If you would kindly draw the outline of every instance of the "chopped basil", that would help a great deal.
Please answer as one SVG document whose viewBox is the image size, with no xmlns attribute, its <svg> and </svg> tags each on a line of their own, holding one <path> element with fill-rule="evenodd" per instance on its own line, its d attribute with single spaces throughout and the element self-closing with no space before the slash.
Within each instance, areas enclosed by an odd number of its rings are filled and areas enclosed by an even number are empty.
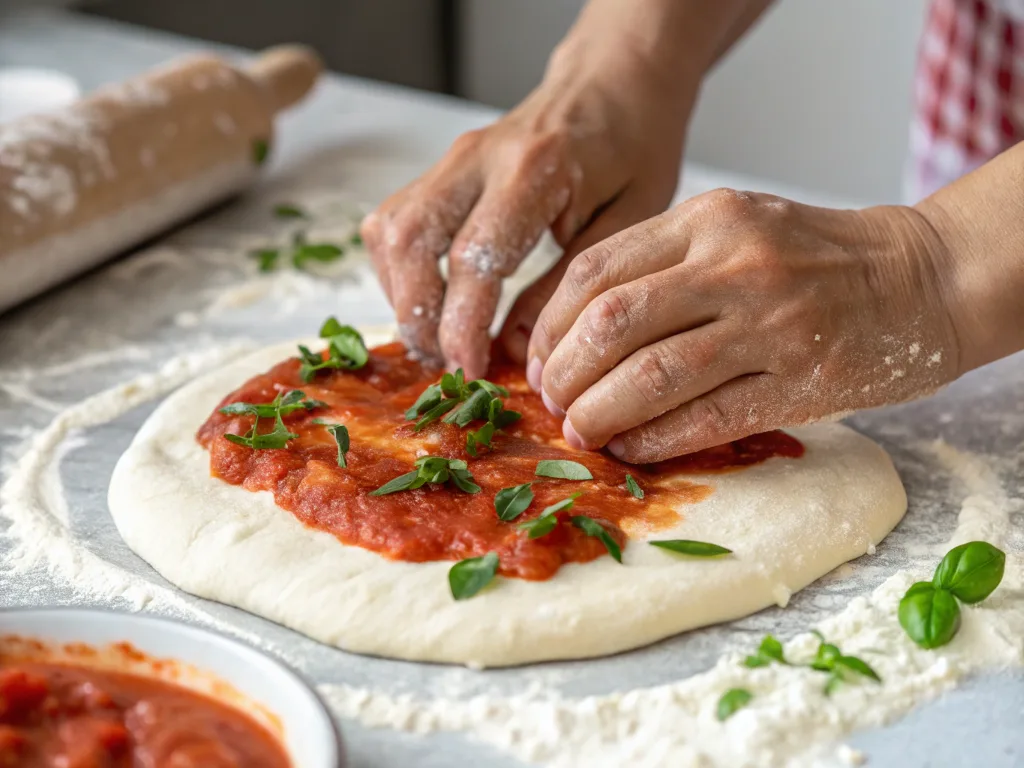
<svg viewBox="0 0 1024 768">
<path fill-rule="evenodd" d="M 994 591 L 1001 581 L 1004 574 L 1005 564 L 1005 553 L 985 541 L 974 541 L 956 547 L 948 552 L 937 567 L 933 579 L 934 586 L 947 590 L 964 603 L 973 604 L 982 601 Z"/>
<path fill-rule="evenodd" d="M 471 392 L 479 389 L 483 389 L 490 394 L 492 398 L 499 398 L 508 397 L 509 393 L 508 389 L 504 387 L 483 379 L 478 379 L 470 382 L 466 385 Z"/>
<path fill-rule="evenodd" d="M 231 403 L 219 409 L 220 413 L 227 415 L 254 415 L 255 421 L 247 435 L 225 434 L 225 438 L 234 443 L 256 449 L 271 449 L 284 448 L 288 441 L 299 436 L 289 431 L 283 423 L 282 417 L 296 410 L 308 410 L 326 406 L 322 401 L 307 399 L 303 391 L 293 390 L 287 393 L 279 393 L 270 404 L 255 404 L 243 402 Z M 262 434 L 258 433 L 259 418 L 275 418 L 275 426 L 271 432 Z"/>
<path fill-rule="evenodd" d="M 414 430 L 418 432 L 431 423 L 437 420 L 446 413 L 454 408 L 458 404 L 458 400 L 442 400 L 435 406 L 425 413 L 421 419 L 415 425 Z"/>
<path fill-rule="evenodd" d="M 297 434 L 290 432 L 283 423 L 279 413 L 275 419 L 275 426 L 271 432 L 262 434 L 257 433 L 259 421 L 258 416 L 249 432 L 243 436 L 232 434 L 226 434 L 223 436 L 231 442 L 249 447 L 255 450 L 284 448 L 290 440 L 298 438 Z"/>
<path fill-rule="evenodd" d="M 287 203 L 283 203 L 275 206 L 273 212 L 276 217 L 282 219 L 308 219 L 309 217 L 304 210 L 293 204 Z"/>
<path fill-rule="evenodd" d="M 558 522 L 557 513 L 571 508 L 575 500 L 583 493 L 576 493 L 571 496 L 545 508 L 537 518 L 525 522 L 518 525 L 518 529 L 526 531 L 529 539 L 535 539 L 546 535 L 553 531 Z"/>
<path fill-rule="evenodd" d="M 280 256 L 280 250 L 268 248 L 266 249 L 258 249 L 250 252 L 249 256 L 253 258 L 257 261 L 257 267 L 259 271 L 264 273 L 273 271 L 276 266 Z"/>
<path fill-rule="evenodd" d="M 753 698 L 753 694 L 748 690 L 740 688 L 734 688 L 725 692 L 721 697 L 718 702 L 716 710 L 716 716 L 719 721 L 725 721 L 739 710 L 748 705 Z"/>
<path fill-rule="evenodd" d="M 830 695 L 843 683 L 851 682 L 860 678 L 866 678 L 881 683 L 881 678 L 871 666 L 858 657 L 843 654 L 837 646 L 828 642 L 820 632 L 814 631 L 819 640 L 819 645 L 815 657 L 809 665 L 812 669 L 830 674 L 824 689 L 825 695 Z"/>
<path fill-rule="evenodd" d="M 427 412 L 441 402 L 442 396 L 442 391 L 439 384 L 434 384 L 424 390 L 410 409 L 406 411 L 405 416 L 406 420 L 413 420 Z"/>
<path fill-rule="evenodd" d="M 258 138 L 253 140 L 252 149 L 252 160 L 258 167 L 264 164 L 269 154 L 270 148 L 268 140 Z"/>
<path fill-rule="evenodd" d="M 919 646 L 926 649 L 934 649 L 948 644 L 959 630 L 961 618 L 959 605 L 954 595 L 945 589 L 937 588 L 932 582 L 918 582 L 911 586 L 899 603 L 898 612 L 899 622 L 909 637 Z"/>
<path fill-rule="evenodd" d="M 617 562 L 622 563 L 621 550 L 618 544 L 603 525 L 597 521 L 586 516 L 575 516 L 570 519 L 574 526 L 580 529 L 589 536 L 596 537 L 602 542 L 609 553 Z"/>
<path fill-rule="evenodd" d="M 675 540 L 662 540 L 648 541 L 650 545 L 682 554 L 699 557 L 713 557 L 731 553 L 732 550 L 710 543 L 691 540 L 677 539 Z"/>
<path fill-rule="evenodd" d="M 527 483 L 499 490 L 495 497 L 494 504 L 498 518 L 504 521 L 512 521 L 521 515 L 533 501 L 532 483 Z"/>
<path fill-rule="evenodd" d="M 516 411 L 504 409 L 504 405 L 501 399 L 497 397 L 492 397 L 487 408 L 486 418 L 498 428 L 503 428 L 512 424 L 518 421 L 522 418 L 522 414 Z"/>
<path fill-rule="evenodd" d="M 342 468 L 347 468 L 346 455 L 349 449 L 350 443 L 348 430 L 344 425 L 328 423 L 316 418 L 313 422 L 323 425 L 333 437 L 338 447 L 337 465 Z"/>
<path fill-rule="evenodd" d="M 465 461 L 433 456 L 424 456 L 415 461 L 416 470 L 393 479 L 369 495 L 384 495 L 400 491 L 416 489 L 428 483 L 435 484 L 442 484 L 450 480 L 458 489 L 471 494 L 479 493 L 482 489 L 475 483 Z"/>
<path fill-rule="evenodd" d="M 475 459 L 478 455 L 478 450 L 480 446 L 489 447 L 496 429 L 493 423 L 489 422 L 484 424 L 481 428 L 475 431 L 468 431 L 466 441 L 466 450 L 469 455 Z"/>
<path fill-rule="evenodd" d="M 631 495 L 640 500 L 644 499 L 645 494 L 635 479 L 630 474 L 626 474 L 626 486 Z"/>
<path fill-rule="evenodd" d="M 292 254 L 292 263 L 298 269 L 304 269 L 306 264 L 313 261 L 327 263 L 335 261 L 344 255 L 344 250 L 339 246 L 328 243 L 320 243 L 318 244 L 305 244 L 297 245 Z"/>
<path fill-rule="evenodd" d="M 580 481 L 594 479 L 589 469 L 578 462 L 566 460 L 541 460 L 537 465 L 535 472 L 536 476 Z"/>
<path fill-rule="evenodd" d="M 499 559 L 497 553 L 491 552 L 483 556 L 461 560 L 450 568 L 448 576 L 451 593 L 455 600 L 462 600 L 470 598 L 477 594 L 493 580 L 499 565 Z"/>
<path fill-rule="evenodd" d="M 304 346 L 299 346 L 301 364 L 300 377 L 305 381 L 311 381 L 318 371 L 325 369 L 345 369 L 352 370 L 362 368 L 368 362 L 369 354 L 361 335 L 351 326 L 343 326 L 335 318 L 331 317 L 325 321 L 320 330 L 319 336 L 327 342 L 328 357 L 324 359 L 321 353 L 314 353 Z"/>
<path fill-rule="evenodd" d="M 459 408 L 444 419 L 445 423 L 452 423 L 461 428 L 468 426 L 472 421 L 487 418 L 488 406 L 491 401 L 491 397 L 485 390 L 481 389 L 472 393 L 462 404 Z M 442 391 L 444 391 L 444 383 L 442 382 Z"/>
<path fill-rule="evenodd" d="M 746 656 L 743 664 L 749 668 L 754 668 L 767 666 L 774 661 L 783 664 L 789 664 L 784 657 L 783 647 L 780 641 L 771 635 L 766 635 L 762 640 L 760 646 L 755 654 Z"/>
</svg>

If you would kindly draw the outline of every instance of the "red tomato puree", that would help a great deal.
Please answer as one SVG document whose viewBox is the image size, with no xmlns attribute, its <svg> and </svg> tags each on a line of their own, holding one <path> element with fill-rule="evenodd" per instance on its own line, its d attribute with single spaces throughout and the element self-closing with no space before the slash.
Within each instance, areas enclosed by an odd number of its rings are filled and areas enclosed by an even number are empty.
<svg viewBox="0 0 1024 768">
<path fill-rule="evenodd" d="M 527 384 L 521 368 L 506 362 L 496 362 L 487 378 L 511 391 L 504 407 L 521 412 L 524 418 L 493 438 L 492 447 L 473 460 L 465 451 L 466 430 L 438 421 L 417 433 L 403 415 L 427 386 L 440 380 L 441 370 L 407 359 L 403 345 L 394 343 L 372 349 L 368 364 L 356 372 L 324 371 L 308 384 L 301 381 L 298 361 L 292 358 L 253 378 L 222 400 L 221 406 L 234 402 L 267 403 L 280 393 L 298 389 L 328 406 L 284 416 L 285 425 L 300 436 L 282 449 L 253 450 L 222 438 L 225 433 L 247 434 L 254 417 L 213 413 L 198 432 L 198 441 L 210 450 L 212 475 L 252 491 L 273 491 L 276 503 L 310 527 L 331 533 L 344 543 L 370 549 L 392 559 L 411 561 L 458 560 L 497 551 L 502 575 L 533 580 L 550 579 L 564 562 L 587 562 L 607 553 L 603 543 L 570 524 L 560 524 L 549 535 L 531 540 L 516 524 L 537 517 L 545 507 L 582 491 L 573 508 L 560 516 L 585 515 L 603 522 L 621 546 L 629 534 L 668 528 L 680 521 L 680 506 L 702 500 L 713 491 L 708 485 L 686 480 L 684 475 L 740 469 L 776 457 L 800 457 L 805 449 L 796 439 L 780 431 L 757 435 L 695 454 L 645 467 L 624 464 L 605 454 L 573 450 L 563 440 L 560 420 L 549 413 Z M 416 458 L 427 454 L 465 460 L 482 493 L 469 495 L 448 484 L 378 496 L 368 494 L 388 481 L 412 470 Z M 498 490 L 532 481 L 535 500 L 515 522 L 499 521 L 493 503 Z M 578 482 L 535 477 L 536 462 L 546 459 L 572 460 L 587 466 L 595 480 Z M 346 469 L 338 467 L 336 442 L 314 418 L 346 425 L 351 436 Z M 632 474 L 646 494 L 643 500 L 634 499 L 625 486 L 626 473 Z M 273 419 L 261 419 L 260 432 L 271 430 Z"/>
<path fill-rule="evenodd" d="M 134 675 L 57 663 L 7 662 L 0 665 L 0 765 L 4 768 L 184 768 L 286 768 L 291 764 L 279 743 L 266 729 L 243 712 L 173 684 Z"/>
</svg>

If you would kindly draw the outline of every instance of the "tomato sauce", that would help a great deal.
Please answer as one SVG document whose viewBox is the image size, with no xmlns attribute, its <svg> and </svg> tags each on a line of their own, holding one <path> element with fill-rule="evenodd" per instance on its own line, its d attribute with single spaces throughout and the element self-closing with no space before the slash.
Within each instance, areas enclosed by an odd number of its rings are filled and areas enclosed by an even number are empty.
<svg viewBox="0 0 1024 768">
<path fill-rule="evenodd" d="M 210 450 L 212 475 L 251 491 L 273 491 L 276 503 L 310 527 L 331 533 L 344 543 L 370 549 L 390 558 L 408 561 L 458 560 L 497 551 L 502 575 L 533 580 L 550 579 L 564 562 L 587 562 L 606 553 L 603 543 L 569 524 L 560 524 L 549 535 L 531 540 L 515 526 L 575 492 L 584 492 L 571 510 L 560 515 L 585 515 L 603 522 L 621 546 L 630 534 L 669 528 L 680 521 L 679 506 L 704 499 L 713 491 L 708 485 L 684 479 L 687 474 L 730 471 L 778 457 L 799 458 L 805 449 L 796 439 L 780 431 L 757 435 L 703 452 L 644 467 L 625 464 L 605 454 L 572 449 L 563 440 L 560 420 L 549 413 L 527 384 L 521 368 L 506 362 L 496 362 L 487 378 L 509 390 L 504 407 L 523 413 L 523 418 L 494 437 L 491 447 L 474 460 L 465 453 L 466 430 L 438 421 L 417 433 L 403 415 L 427 386 L 438 381 L 442 371 L 407 359 L 403 345 L 395 343 L 373 349 L 366 367 L 354 372 L 329 371 L 304 384 L 299 377 L 299 362 L 293 358 L 252 379 L 222 400 L 221 406 L 234 402 L 267 403 L 280 393 L 298 389 L 328 406 L 284 416 L 286 426 L 300 436 L 283 449 L 253 450 L 222 438 L 225 433 L 246 434 L 254 417 L 213 413 L 198 432 L 199 442 Z M 464 459 L 482 492 L 471 496 L 447 484 L 380 496 L 368 495 L 388 481 L 412 470 L 415 459 L 425 454 Z M 512 523 L 497 519 L 493 498 L 500 489 L 533 481 L 534 500 L 525 513 Z M 587 466 L 595 479 L 579 482 L 534 477 L 538 460 L 572 460 Z M 345 424 L 351 437 L 346 470 L 337 466 L 337 446 L 328 431 L 313 419 Z M 626 473 L 632 474 L 646 494 L 643 500 L 634 499 L 625 486 Z M 272 419 L 261 419 L 261 432 L 272 428 Z"/>
<path fill-rule="evenodd" d="M 0 664 L 0 765 L 4 768 L 139 768 L 287 768 L 291 764 L 281 745 L 266 729 L 243 712 L 176 685 L 134 675 L 74 665 L 36 661 L 19 661 Z"/>
</svg>

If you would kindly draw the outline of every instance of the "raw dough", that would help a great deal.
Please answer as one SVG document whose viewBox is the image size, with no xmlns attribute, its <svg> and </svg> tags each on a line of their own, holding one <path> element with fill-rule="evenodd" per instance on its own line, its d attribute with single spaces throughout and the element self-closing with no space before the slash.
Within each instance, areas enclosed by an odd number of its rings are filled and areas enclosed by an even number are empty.
<svg viewBox="0 0 1024 768">
<path fill-rule="evenodd" d="M 904 515 L 907 496 L 887 454 L 872 441 L 839 424 L 819 424 L 792 430 L 808 449 L 800 460 L 776 459 L 727 475 L 687 477 L 716 487 L 709 499 L 684 509 L 682 524 L 655 537 L 706 540 L 734 549 L 734 555 L 711 560 L 684 558 L 631 539 L 620 566 L 610 558 L 566 566 L 545 583 L 503 578 L 474 598 L 456 603 L 449 594 L 447 575 L 451 562 L 413 563 L 390 561 L 373 552 L 343 545 L 327 533 L 310 530 L 275 504 L 269 492 L 254 493 L 209 476 L 209 454 L 197 444 L 194 433 L 225 394 L 295 352 L 294 342 L 268 348 L 202 377 L 172 394 L 148 419 L 114 470 L 109 495 L 111 514 L 126 543 L 171 582 L 196 595 L 238 606 L 344 650 L 412 660 L 501 666 L 555 659 L 594 657 L 629 649 L 693 628 L 746 616 L 775 603 L 785 605 L 790 595 L 845 562 L 873 549 Z M 390 341 L 392 332 L 380 329 L 365 333 L 368 346 Z"/>
</svg>

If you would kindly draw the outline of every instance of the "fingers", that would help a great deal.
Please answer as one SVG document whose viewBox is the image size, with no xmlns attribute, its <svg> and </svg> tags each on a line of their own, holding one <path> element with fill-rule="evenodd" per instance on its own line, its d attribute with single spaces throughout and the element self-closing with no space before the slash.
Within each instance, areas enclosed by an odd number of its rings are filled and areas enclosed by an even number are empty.
<svg viewBox="0 0 1024 768">
<path fill-rule="evenodd" d="M 440 358 L 437 333 L 444 296 L 444 283 L 438 267 L 439 258 L 447 251 L 454 236 L 468 216 L 482 190 L 482 176 L 471 156 L 476 134 L 469 134 L 459 139 L 445 157 L 430 173 L 389 199 L 364 221 L 361 231 L 382 286 L 395 311 L 400 335 L 413 354 L 431 358 Z"/>
<path fill-rule="evenodd" d="M 678 225 L 677 220 L 664 213 L 605 239 L 584 251 L 572 261 L 556 291 L 538 319 L 530 339 L 528 354 L 531 366 L 535 358 L 543 365 L 589 303 L 609 289 L 669 268 L 683 261 L 690 244 L 689 229 Z"/>
<path fill-rule="evenodd" d="M 603 446 L 617 434 L 625 433 L 711 391 L 739 376 L 762 371 L 759 362 L 742 341 L 742 330 L 727 322 L 714 322 L 647 346 L 632 354 L 573 401 L 562 428 L 567 440 L 573 447 L 594 449 Z"/>
<path fill-rule="evenodd" d="M 543 233 L 569 202 L 570 179 L 556 167 L 534 164 L 511 176 L 503 183 L 487 187 L 453 245 L 450 253 L 448 283 L 440 325 L 440 345 L 449 366 L 463 368 L 468 379 L 485 375 L 489 360 L 490 346 L 489 328 L 493 320 L 500 296 L 502 280 L 512 274 L 526 255 L 533 249 Z"/>
<path fill-rule="evenodd" d="M 759 373 L 734 379 L 645 424 L 617 436 L 607 446 L 610 453 L 625 461 L 638 464 L 651 463 L 723 444 L 749 435 L 774 429 L 787 424 L 787 394 L 780 390 L 782 384 L 777 374 Z"/>
<path fill-rule="evenodd" d="M 612 288 L 592 300 L 578 317 L 544 364 L 543 392 L 563 410 L 630 356 L 647 347 L 714 320 L 719 312 L 707 296 L 690 290 L 685 266 L 679 265 Z M 689 358 L 696 350 L 686 350 L 686 359 L 674 361 L 681 336 L 677 337 L 660 352 L 660 345 L 645 351 L 656 359 L 631 363 L 632 373 L 642 376 L 648 364 L 663 370 L 700 367 L 702 360 Z M 702 335 L 685 336 L 687 344 L 696 344 Z M 724 326 L 715 326 L 719 333 Z M 623 376 L 619 371 L 613 378 Z"/>
</svg>

